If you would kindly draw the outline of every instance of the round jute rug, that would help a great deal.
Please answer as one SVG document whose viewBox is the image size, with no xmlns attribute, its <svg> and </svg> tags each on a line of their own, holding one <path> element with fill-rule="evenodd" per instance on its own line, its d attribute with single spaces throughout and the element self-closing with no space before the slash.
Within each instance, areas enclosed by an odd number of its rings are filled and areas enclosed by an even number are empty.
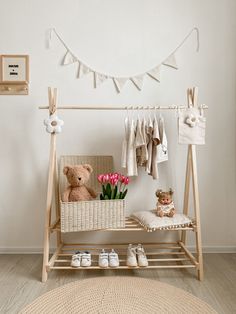
<svg viewBox="0 0 236 314">
<path fill-rule="evenodd" d="M 125 313 L 130 314 L 137 313 L 162 313 L 160 314 L 169 313 L 184 313 L 188 314 L 197 313 L 201 314 L 216 313 L 208 304 L 188 293 L 182 290 L 161 282 L 154 280 L 132 277 L 98 277 L 100 278 L 87 279 L 70 283 L 42 295 L 20 312 L 20 314 L 42 314 L 55 313 L 59 314 L 86 313 L 107 313 L 111 314 L 116 313 Z"/>
</svg>

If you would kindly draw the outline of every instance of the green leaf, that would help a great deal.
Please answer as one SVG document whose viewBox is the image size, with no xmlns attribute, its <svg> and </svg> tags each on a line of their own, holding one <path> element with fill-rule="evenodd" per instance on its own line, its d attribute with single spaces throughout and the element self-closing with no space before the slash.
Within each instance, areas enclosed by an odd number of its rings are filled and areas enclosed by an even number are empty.
<svg viewBox="0 0 236 314">
<path fill-rule="evenodd" d="M 128 191 L 128 189 L 126 189 L 123 193 L 122 195 L 122 199 L 124 199 Z"/>
<path fill-rule="evenodd" d="M 107 194 L 106 196 L 105 194 L 105 198 L 103 199 L 108 200 L 109 199 Z"/>
<path fill-rule="evenodd" d="M 100 195 L 100 200 L 104 200 L 104 197 L 102 193 Z"/>
<path fill-rule="evenodd" d="M 103 197 L 106 193 L 106 190 L 104 185 L 102 185 L 102 187 Z"/>
<path fill-rule="evenodd" d="M 111 195 L 112 191 L 110 183 L 108 183 L 106 187 L 106 194 L 108 197 L 108 199 L 111 199 Z"/>
<path fill-rule="evenodd" d="M 111 199 L 116 199 L 117 191 L 117 186 L 114 186 L 116 187 L 112 190 Z"/>
</svg>

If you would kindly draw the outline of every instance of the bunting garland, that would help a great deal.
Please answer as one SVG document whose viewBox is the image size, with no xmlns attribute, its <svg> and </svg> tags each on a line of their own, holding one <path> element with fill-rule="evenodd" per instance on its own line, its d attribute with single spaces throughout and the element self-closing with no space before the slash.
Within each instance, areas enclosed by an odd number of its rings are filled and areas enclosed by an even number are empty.
<svg viewBox="0 0 236 314">
<path fill-rule="evenodd" d="M 50 49 L 53 36 L 54 33 L 61 44 L 65 47 L 66 51 L 61 64 L 64 66 L 74 64 L 78 64 L 78 69 L 77 78 L 80 78 L 85 75 L 92 72 L 94 79 L 94 88 L 96 88 L 108 79 L 112 80 L 116 89 L 119 94 L 129 79 L 140 92 L 143 86 L 144 77 L 146 75 L 160 83 L 161 79 L 161 72 L 163 69 L 163 65 L 177 70 L 178 66 L 176 59 L 175 53 L 179 50 L 194 31 L 196 31 L 197 37 L 197 46 L 196 51 L 199 52 L 199 32 L 198 28 L 194 27 L 181 42 L 164 61 L 159 64 L 151 69 L 141 74 L 130 77 L 117 77 L 98 72 L 85 64 L 76 56 L 72 52 L 65 43 L 54 28 L 50 29 L 48 46 Z"/>
</svg>

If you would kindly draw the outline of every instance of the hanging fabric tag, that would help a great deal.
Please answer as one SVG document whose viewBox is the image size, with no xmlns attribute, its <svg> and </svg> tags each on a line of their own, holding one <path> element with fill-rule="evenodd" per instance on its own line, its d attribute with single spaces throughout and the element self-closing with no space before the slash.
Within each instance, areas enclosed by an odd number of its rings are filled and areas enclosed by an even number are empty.
<svg viewBox="0 0 236 314">
<path fill-rule="evenodd" d="M 139 90 L 141 90 L 143 85 L 144 74 L 134 77 L 130 78 L 130 79 L 137 88 Z"/>
<path fill-rule="evenodd" d="M 178 124 L 178 128 L 179 144 L 187 144 L 204 145 L 205 143 L 206 118 L 201 115 L 198 109 L 197 109 L 193 107 L 190 108 L 180 112 L 179 115 Z"/>
<path fill-rule="evenodd" d="M 67 65 L 77 62 L 77 58 L 69 51 L 68 50 L 64 57 L 62 63 L 62 65 Z"/>
<path fill-rule="evenodd" d="M 149 76 L 159 82 L 160 82 L 161 78 L 161 66 L 162 65 L 158 66 L 146 73 L 149 75 Z"/>
<path fill-rule="evenodd" d="M 169 56 L 162 64 L 173 68 L 176 69 L 178 69 L 178 66 L 176 61 L 175 54 L 173 54 Z"/>
</svg>

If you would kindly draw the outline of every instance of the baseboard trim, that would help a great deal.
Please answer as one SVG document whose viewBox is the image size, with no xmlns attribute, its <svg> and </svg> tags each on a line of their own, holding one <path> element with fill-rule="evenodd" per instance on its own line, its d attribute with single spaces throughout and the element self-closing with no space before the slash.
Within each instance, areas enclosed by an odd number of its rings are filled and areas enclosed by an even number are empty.
<svg viewBox="0 0 236 314">
<path fill-rule="evenodd" d="M 22 247 L 12 248 L 0 248 L 0 254 L 42 254 L 43 250 L 42 248 L 28 247 L 26 248 Z M 203 246 L 203 253 L 236 253 L 236 246 Z M 192 252 L 194 252 L 195 248 L 194 246 L 188 246 L 189 250 Z M 51 248 L 50 252 L 53 253 L 55 250 L 56 249 Z"/>
</svg>

